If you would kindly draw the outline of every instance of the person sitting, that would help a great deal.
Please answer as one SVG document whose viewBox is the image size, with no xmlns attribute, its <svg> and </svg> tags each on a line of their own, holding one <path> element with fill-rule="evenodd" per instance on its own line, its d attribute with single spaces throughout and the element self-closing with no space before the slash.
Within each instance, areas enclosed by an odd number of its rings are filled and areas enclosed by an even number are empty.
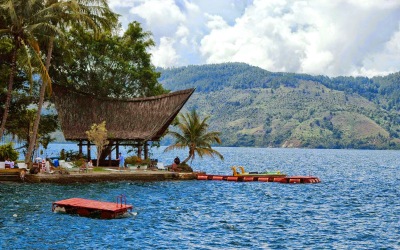
<svg viewBox="0 0 400 250">
<path fill-rule="evenodd" d="M 11 162 L 9 158 L 6 158 L 5 163 L 5 169 L 11 168 Z"/>
<path fill-rule="evenodd" d="M 78 171 L 80 174 L 80 172 L 84 173 L 85 171 L 88 172 L 87 169 L 87 164 L 84 160 L 83 163 L 80 167 Z"/>
<path fill-rule="evenodd" d="M 92 160 L 89 160 L 87 164 L 87 172 L 93 171 L 93 165 Z"/>
<path fill-rule="evenodd" d="M 180 161 L 179 157 L 176 157 L 174 160 L 174 161 L 171 167 L 171 171 L 176 172 L 182 171 L 181 170 L 181 168 L 179 168 Z"/>
</svg>

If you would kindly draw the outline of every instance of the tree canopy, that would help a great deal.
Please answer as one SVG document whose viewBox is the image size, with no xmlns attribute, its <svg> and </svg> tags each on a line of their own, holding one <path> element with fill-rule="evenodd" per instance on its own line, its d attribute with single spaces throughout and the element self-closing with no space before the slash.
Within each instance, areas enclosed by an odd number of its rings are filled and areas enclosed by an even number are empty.
<svg viewBox="0 0 400 250">
<path fill-rule="evenodd" d="M 79 90 L 101 96 L 123 98 L 152 96 L 168 92 L 156 81 L 159 76 L 151 62 L 151 56 L 148 49 L 155 44 L 151 37 L 151 33 L 143 30 L 138 22 L 130 23 L 124 34 L 120 35 L 120 26 L 117 21 L 117 14 L 113 13 L 108 6 L 106 0 L 0 0 L 0 78 L 0 112 L 2 116 L 0 138 L 4 129 L 9 134 L 15 135 L 15 130 L 7 120 L 10 110 L 20 110 L 23 105 L 37 107 L 37 113 L 31 135 L 29 148 L 26 157 L 28 162 L 36 140 L 39 136 L 39 123 L 42 116 L 42 106 L 45 101 L 51 102 L 50 98 L 45 96 L 45 89 L 50 90 L 50 82 L 73 87 Z M 21 103 L 21 93 L 28 97 L 30 104 Z"/>
<path fill-rule="evenodd" d="M 128 28 L 122 36 L 117 35 L 112 32 L 103 32 L 99 34 L 99 39 L 94 39 L 92 31 L 83 29 L 82 27 L 75 26 L 66 33 L 67 40 L 61 40 L 56 43 L 57 48 L 54 53 L 53 65 L 54 67 L 50 69 L 50 73 L 56 82 L 62 85 L 70 86 L 76 89 L 99 96 L 121 98 L 144 97 L 162 94 L 167 92 L 157 80 L 160 74 L 156 72 L 150 60 L 150 55 L 147 51 L 154 43 L 150 36 L 150 32 L 144 32 L 137 21 L 128 25 Z"/>
</svg>

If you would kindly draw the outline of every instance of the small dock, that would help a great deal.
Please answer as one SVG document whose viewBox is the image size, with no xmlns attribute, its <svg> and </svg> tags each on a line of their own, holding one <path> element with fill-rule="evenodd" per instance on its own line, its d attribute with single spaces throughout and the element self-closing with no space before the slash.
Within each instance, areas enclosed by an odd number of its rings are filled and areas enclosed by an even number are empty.
<svg viewBox="0 0 400 250">
<path fill-rule="evenodd" d="M 125 195 L 117 196 L 117 200 L 115 203 L 111 202 L 106 202 L 86 199 L 78 198 L 72 198 L 59 201 L 53 202 L 52 207 L 52 212 L 64 212 L 68 214 L 75 214 L 86 217 L 105 219 L 111 219 L 118 218 L 122 216 L 129 211 L 132 211 L 133 207 L 132 205 L 127 205 Z"/>
<path fill-rule="evenodd" d="M 217 175 L 213 175 L 199 174 L 197 177 L 198 180 L 210 180 L 223 181 L 246 182 L 252 182 L 256 181 L 261 182 L 275 182 L 287 184 L 301 184 L 320 183 L 320 179 L 318 177 L 312 176 L 293 176 L 285 177 L 263 176 L 239 176 Z"/>
</svg>

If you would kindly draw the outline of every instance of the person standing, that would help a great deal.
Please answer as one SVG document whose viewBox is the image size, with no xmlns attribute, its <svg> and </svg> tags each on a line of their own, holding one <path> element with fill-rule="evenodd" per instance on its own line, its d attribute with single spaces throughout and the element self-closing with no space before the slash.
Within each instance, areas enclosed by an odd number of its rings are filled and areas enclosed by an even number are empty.
<svg viewBox="0 0 400 250">
<path fill-rule="evenodd" d="M 50 162 L 48 158 L 46 158 L 45 165 L 45 172 L 50 173 L 51 169 L 51 167 Z"/>
<path fill-rule="evenodd" d="M 119 160 L 119 168 L 120 172 L 122 168 L 123 170 L 124 168 L 125 163 L 124 165 L 125 160 L 123 155 L 121 154 L 123 153 L 119 153 L 119 158 L 116 160 Z"/>
<path fill-rule="evenodd" d="M 41 173 L 43 173 L 47 170 L 46 169 L 45 163 L 46 164 L 45 158 L 43 158 L 41 163 L 41 167 L 40 170 L 41 168 Z"/>
</svg>

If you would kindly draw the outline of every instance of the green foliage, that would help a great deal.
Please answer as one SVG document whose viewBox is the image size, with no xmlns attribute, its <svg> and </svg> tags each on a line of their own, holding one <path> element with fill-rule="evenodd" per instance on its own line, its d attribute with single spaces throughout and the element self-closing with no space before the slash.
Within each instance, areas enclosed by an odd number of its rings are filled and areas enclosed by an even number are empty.
<svg viewBox="0 0 400 250">
<path fill-rule="evenodd" d="M 192 166 L 191 168 L 187 163 L 181 163 L 176 167 L 181 170 L 178 172 L 193 172 Z"/>
<path fill-rule="evenodd" d="M 65 149 L 62 149 L 60 152 L 60 157 L 59 155 L 60 159 L 61 160 L 66 160 L 66 156 L 67 158 L 66 154 Z"/>
<path fill-rule="evenodd" d="M 363 77 L 341 77 L 331 78 L 324 76 L 314 76 L 302 74 L 282 73 L 273 73 L 241 63 L 225 63 L 216 65 L 192 66 L 161 70 L 162 75 L 160 81 L 168 88 L 173 90 L 196 87 L 196 92 L 189 100 L 185 108 L 190 110 L 195 107 L 203 113 L 210 114 L 209 125 L 212 130 L 221 131 L 221 138 L 224 146 L 290 147 L 329 148 L 362 148 L 387 149 L 400 148 L 400 114 L 397 103 L 400 95 L 400 73 L 392 74 L 386 77 L 367 78 Z"/>
<path fill-rule="evenodd" d="M 139 157 L 135 155 L 136 156 L 131 156 L 126 158 L 125 160 L 126 164 L 130 164 L 137 165 L 141 164 L 146 160 L 143 160 Z"/>
<path fill-rule="evenodd" d="M 9 158 L 10 160 L 15 161 L 18 159 L 19 154 L 17 150 L 15 150 L 12 143 L 6 143 L 8 144 L 0 145 L 0 161 L 4 161 Z"/>
<path fill-rule="evenodd" d="M 66 36 L 57 40 L 56 47 L 53 57 L 53 67 L 50 73 L 59 84 L 70 86 L 83 91 L 99 96 L 106 97 L 127 98 L 160 95 L 167 92 L 157 80 L 159 76 L 151 62 L 151 55 L 146 51 L 154 45 L 150 32 L 144 32 L 138 22 L 134 22 L 129 24 L 125 33 L 121 36 L 114 32 L 105 31 L 98 35 L 98 39 L 93 39 L 93 32 L 77 25 L 69 29 Z"/>
<path fill-rule="evenodd" d="M 61 149 L 60 156 L 60 160 L 72 161 L 76 161 L 82 158 L 87 158 L 86 155 L 82 154 L 81 154 L 77 151 L 71 150 L 65 151 L 64 149 L 64 158 L 62 158 L 62 153 L 61 155 L 62 150 Z"/>
<path fill-rule="evenodd" d="M 17 137 L 21 140 L 25 142 L 24 146 L 25 150 L 28 148 L 30 137 L 29 137 L 32 132 L 33 124 L 37 110 L 35 109 L 23 109 L 21 108 L 26 107 L 25 104 L 20 104 L 20 109 L 16 109 L 19 107 L 16 105 L 12 105 L 14 113 L 10 113 L 6 128 L 7 128 L 7 132 Z M 49 142 L 53 141 L 53 138 L 49 135 L 53 132 L 56 131 L 59 127 L 57 120 L 58 116 L 56 114 L 48 113 L 42 115 L 41 119 L 41 123 L 39 125 L 39 129 L 38 142 L 46 148 Z"/>
<path fill-rule="evenodd" d="M 76 167 L 80 167 L 84 165 L 85 163 L 85 159 L 84 158 L 80 158 L 74 161 L 73 162 L 74 166 Z"/>
<path fill-rule="evenodd" d="M 44 33 L 48 34 L 58 30 L 53 26 L 54 16 L 50 15 L 44 1 L 38 0 L 31 0 L 27 1 L 0 1 L 0 21 L 1 39 L 12 40 L 12 49 L 9 54 L 9 72 L 6 100 L 4 104 L 4 110 L 1 124 L 0 125 L 0 138 L 3 136 L 11 103 L 14 86 L 14 78 L 19 68 L 23 69 L 23 73 L 27 75 L 30 83 L 33 84 L 32 75 L 35 74 L 40 75 L 42 82 L 50 85 L 51 81 L 42 59 L 39 43 L 39 39 Z"/>
<path fill-rule="evenodd" d="M 218 156 L 221 160 L 224 157 L 216 150 L 212 149 L 211 144 L 216 143 L 220 144 L 221 140 L 219 136 L 221 134 L 215 131 L 211 132 L 208 131 L 208 122 L 209 117 L 205 117 L 202 121 L 194 108 L 192 111 L 185 114 L 179 114 L 173 124 L 173 125 L 177 127 L 178 131 L 169 131 L 168 133 L 175 139 L 175 143 L 167 147 L 164 151 L 168 151 L 176 149 L 182 149 L 189 148 L 189 156 L 181 163 L 186 163 L 189 159 L 194 159 L 196 154 L 202 158 L 204 156 Z"/>
</svg>

